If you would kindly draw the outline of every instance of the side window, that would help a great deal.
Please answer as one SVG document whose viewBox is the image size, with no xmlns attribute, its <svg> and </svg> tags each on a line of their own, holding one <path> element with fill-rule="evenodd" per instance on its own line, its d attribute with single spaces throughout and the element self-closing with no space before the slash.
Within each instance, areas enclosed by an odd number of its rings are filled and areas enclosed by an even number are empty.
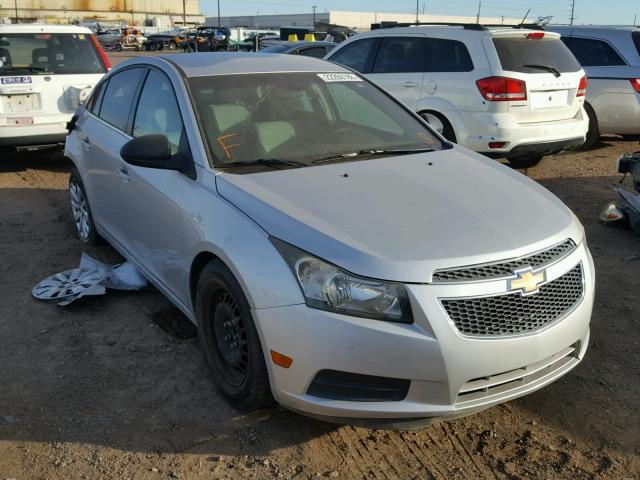
<svg viewBox="0 0 640 480">
<path fill-rule="evenodd" d="M 103 95 L 107 85 L 109 81 L 107 81 L 98 85 L 92 94 L 89 102 L 87 106 L 88 110 L 95 115 L 99 114 L 100 107 L 102 100 Z"/>
<path fill-rule="evenodd" d="M 103 97 L 102 104 L 100 108 L 99 117 L 108 123 L 121 130 L 126 131 L 130 110 L 137 87 L 144 69 L 138 68 L 133 68 L 121 72 L 114 75 L 110 78 L 105 90 Z"/>
<path fill-rule="evenodd" d="M 368 38 L 366 39 L 358 40 L 346 45 L 329 58 L 330 61 L 344 65 L 362 73 L 365 68 L 372 49 L 378 38 Z"/>
<path fill-rule="evenodd" d="M 326 50 L 324 46 L 321 46 L 317 47 L 312 47 L 300 49 L 297 55 L 306 56 L 317 58 L 322 58 L 326 55 Z"/>
<path fill-rule="evenodd" d="M 383 37 L 373 66 L 372 73 L 389 73 L 420 72 L 424 71 L 424 38 L 420 37 Z"/>
<path fill-rule="evenodd" d="M 575 37 L 571 37 L 565 42 L 576 58 L 582 66 L 613 66 L 626 65 L 625 61 L 619 55 L 609 44 L 604 41 Z"/>
<path fill-rule="evenodd" d="M 426 39 L 425 60 L 425 71 L 430 72 L 468 72 L 473 70 L 474 66 L 471 57 L 467 48 L 462 42 L 456 40 L 428 38 Z"/>
<path fill-rule="evenodd" d="M 152 69 L 146 79 L 138 104 L 135 116 L 132 136 L 137 137 L 149 134 L 162 134 L 168 138 L 173 154 L 177 153 L 183 130 L 183 124 L 178 103 L 172 86 L 168 78 L 163 73 Z"/>
</svg>

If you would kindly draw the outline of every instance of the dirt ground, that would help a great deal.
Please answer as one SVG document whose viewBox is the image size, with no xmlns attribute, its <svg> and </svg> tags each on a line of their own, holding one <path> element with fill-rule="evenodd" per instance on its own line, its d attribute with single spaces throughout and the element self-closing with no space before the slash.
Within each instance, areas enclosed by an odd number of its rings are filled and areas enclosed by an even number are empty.
<svg viewBox="0 0 640 480">
<path fill-rule="evenodd" d="M 640 328 L 638 298 L 640 262 L 627 259 L 640 253 L 640 240 L 629 230 L 605 227 L 596 219 L 602 205 L 617 198 L 612 189 L 621 178 L 615 174 L 615 161 L 620 153 L 640 149 L 637 141 L 607 140 L 591 151 L 548 158 L 527 173 L 558 195 L 582 219 L 597 268 L 597 295 L 592 324 L 592 341 L 584 361 L 568 375 L 534 394 L 463 419 L 439 423 L 418 432 L 394 432 L 325 424 L 276 407 L 249 415 L 239 415 L 214 391 L 191 325 L 157 291 L 119 292 L 83 299 L 64 309 L 32 299 L 31 288 L 47 275 L 77 266 L 82 250 L 113 264 L 120 258 L 109 246 L 85 249 L 73 236 L 66 191 L 70 163 L 59 154 L 4 154 L 0 160 L 0 286 L 0 479 L 67 479 L 342 478 L 351 479 L 414 478 L 418 479 L 517 478 L 640 479 Z"/>
</svg>

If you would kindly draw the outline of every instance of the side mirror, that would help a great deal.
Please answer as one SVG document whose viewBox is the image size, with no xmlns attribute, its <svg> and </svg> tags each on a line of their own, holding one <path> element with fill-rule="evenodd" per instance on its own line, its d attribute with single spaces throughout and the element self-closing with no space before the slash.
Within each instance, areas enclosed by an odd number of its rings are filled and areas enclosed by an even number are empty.
<svg viewBox="0 0 640 480">
<path fill-rule="evenodd" d="M 189 178 L 196 179 L 196 171 L 191 156 L 182 152 L 172 155 L 171 151 L 171 147 L 166 136 L 158 134 L 151 134 L 131 139 L 121 148 L 120 155 L 125 162 L 132 165 L 148 168 L 179 171 Z"/>
</svg>

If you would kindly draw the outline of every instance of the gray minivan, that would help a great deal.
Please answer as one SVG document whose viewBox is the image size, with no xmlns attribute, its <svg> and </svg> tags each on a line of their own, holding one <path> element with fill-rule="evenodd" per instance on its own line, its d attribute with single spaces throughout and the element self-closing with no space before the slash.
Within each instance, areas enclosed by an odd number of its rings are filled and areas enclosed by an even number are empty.
<svg viewBox="0 0 640 480">
<path fill-rule="evenodd" d="M 561 33 L 563 41 L 581 64 L 588 76 L 588 86 L 585 107 L 590 119 L 590 127 L 584 147 L 591 147 L 597 142 L 601 134 L 636 135 L 640 134 L 640 28 L 629 27 L 555 26 L 547 26 L 545 30 Z"/>
</svg>

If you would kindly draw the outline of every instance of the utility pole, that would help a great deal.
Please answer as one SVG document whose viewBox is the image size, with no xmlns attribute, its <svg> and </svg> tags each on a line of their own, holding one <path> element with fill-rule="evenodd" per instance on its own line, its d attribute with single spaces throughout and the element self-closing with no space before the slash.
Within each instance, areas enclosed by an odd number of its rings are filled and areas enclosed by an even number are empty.
<svg viewBox="0 0 640 480">
<path fill-rule="evenodd" d="M 316 22 L 316 10 L 318 7 L 317 5 L 313 5 L 312 7 L 313 13 L 313 25 L 315 28 Z"/>
<path fill-rule="evenodd" d="M 478 7 L 477 15 L 477 19 L 476 23 L 479 24 L 480 17 L 481 11 L 482 0 L 479 0 Z"/>
<path fill-rule="evenodd" d="M 419 1 L 421 0 L 416 0 L 416 24 L 419 23 Z"/>
<path fill-rule="evenodd" d="M 183 20 L 183 29 L 186 25 L 186 0 L 183 0 L 182 5 L 183 3 L 183 16 L 182 14 Z"/>
<path fill-rule="evenodd" d="M 636 27 L 637 13 L 636 15 L 635 13 L 634 18 L 633 26 Z"/>
<path fill-rule="evenodd" d="M 217 0 L 217 11 L 218 23 L 218 27 L 222 26 L 221 25 L 220 7 L 220 0 Z M 228 25 L 231 26 L 231 24 Z"/>
<path fill-rule="evenodd" d="M 575 7 L 575 0 L 572 0 L 571 13 L 570 21 L 570 25 L 573 25 L 575 17 L 574 15 Z"/>
<path fill-rule="evenodd" d="M 16 23 L 18 23 L 18 9 L 17 0 L 15 0 L 15 13 Z"/>
</svg>

